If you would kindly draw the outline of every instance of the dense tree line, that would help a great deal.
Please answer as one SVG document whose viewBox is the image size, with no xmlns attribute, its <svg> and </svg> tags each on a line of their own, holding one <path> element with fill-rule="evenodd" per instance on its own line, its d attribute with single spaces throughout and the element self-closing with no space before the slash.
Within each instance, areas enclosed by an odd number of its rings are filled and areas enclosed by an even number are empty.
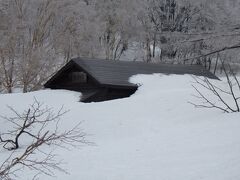
<svg viewBox="0 0 240 180">
<path fill-rule="evenodd" d="M 115 60 L 125 59 L 146 61 L 147 62 L 159 62 L 201 64 L 214 71 L 217 69 L 219 59 L 225 59 L 229 61 L 238 62 L 238 53 L 240 31 L 239 12 L 240 0 L 193 0 L 97 0 L 0 0 L 0 82 L 1 91 L 11 93 L 15 88 L 19 88 L 24 92 L 35 90 L 40 88 L 45 80 L 61 66 L 72 58 L 77 56 L 94 57 Z"/>
</svg>

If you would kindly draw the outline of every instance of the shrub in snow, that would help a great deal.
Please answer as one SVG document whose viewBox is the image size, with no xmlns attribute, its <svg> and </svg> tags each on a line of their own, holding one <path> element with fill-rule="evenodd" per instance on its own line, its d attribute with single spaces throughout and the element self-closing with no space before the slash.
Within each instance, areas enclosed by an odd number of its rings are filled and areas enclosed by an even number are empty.
<svg viewBox="0 0 240 180">
<path fill-rule="evenodd" d="M 9 151 L 7 157 L 4 162 L 0 162 L 0 179 L 12 179 L 20 169 L 26 171 L 27 169 L 35 172 L 36 174 L 43 173 L 50 176 L 54 175 L 54 170 L 59 170 L 65 172 L 67 171 L 61 167 L 61 162 L 56 160 L 56 154 L 54 154 L 54 150 L 59 147 L 60 148 L 76 147 L 81 144 L 86 144 L 87 142 L 85 139 L 86 135 L 80 128 L 80 124 L 78 124 L 71 129 L 61 131 L 59 127 L 61 118 L 67 111 L 63 111 L 62 107 L 56 114 L 52 108 L 46 107 L 41 103 L 35 99 L 34 103 L 30 105 L 30 107 L 22 113 L 17 112 L 13 107 L 9 107 L 15 116 L 11 117 L 3 117 L 10 125 L 11 128 L 4 133 L 0 133 L 0 144 L 3 149 Z"/>
</svg>

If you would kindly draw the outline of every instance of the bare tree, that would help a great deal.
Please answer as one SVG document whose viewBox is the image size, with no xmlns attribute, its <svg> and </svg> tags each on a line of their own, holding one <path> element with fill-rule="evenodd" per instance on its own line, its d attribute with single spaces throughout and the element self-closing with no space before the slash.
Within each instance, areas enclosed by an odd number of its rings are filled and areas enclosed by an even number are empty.
<svg viewBox="0 0 240 180">
<path fill-rule="evenodd" d="M 192 85 L 194 89 L 195 89 L 197 93 L 196 97 L 202 101 L 200 104 L 198 104 L 191 102 L 189 102 L 195 106 L 195 107 L 200 108 L 215 108 L 227 113 L 234 112 L 240 112 L 240 83 L 236 75 L 229 64 L 226 67 L 226 65 L 222 60 L 222 68 L 226 78 L 227 90 L 216 85 L 208 79 L 206 78 L 203 79 L 198 77 L 194 77 L 196 85 Z M 198 88 L 200 87 L 210 92 L 211 96 L 204 93 Z"/>
<path fill-rule="evenodd" d="M 54 59 L 53 54 L 54 51 L 50 41 L 51 29 L 54 23 L 55 1 L 51 0 L 41 1 L 43 0 L 37 1 L 18 0 L 14 1 L 7 0 L 5 1 L 0 1 L 0 6 L 5 7 L 0 13 L 2 17 L 0 24 L 3 28 L 0 28 L 0 35 L 1 39 L 0 46 L 0 71 L 4 74 L 3 83 L 4 87 L 8 93 L 12 93 L 12 88 L 15 88 L 17 85 L 23 89 L 23 92 L 27 92 L 39 88 L 49 75 L 50 69 Z"/>
<path fill-rule="evenodd" d="M 224 52 L 233 57 L 232 60 L 238 63 L 240 34 L 239 19 L 239 11 L 240 3 L 235 0 L 207 0 L 114 0 L 4 0 L 0 0 L 0 74 L 1 88 L 5 92 L 11 93 L 16 88 L 22 88 L 23 92 L 28 92 L 34 90 L 40 89 L 48 77 L 55 72 L 58 67 L 67 62 L 72 58 L 77 56 L 94 57 L 118 60 L 124 58 L 132 58 L 132 60 L 144 60 L 148 62 L 163 60 L 164 62 L 190 64 L 201 64 L 208 69 L 212 69 L 216 72 L 218 61 L 216 61 L 218 52 Z"/>
<path fill-rule="evenodd" d="M 5 90 L 6 88 L 7 93 L 12 93 L 13 89 L 16 84 L 16 80 L 15 73 L 16 69 L 15 68 L 15 58 L 12 52 L 13 52 L 13 50 L 10 46 L 12 46 L 9 44 L 9 48 L 5 49 L 0 49 L 0 73 L 2 74 L 1 79 L 2 85 Z"/>
<path fill-rule="evenodd" d="M 79 145 L 88 144 L 86 140 L 86 135 L 80 128 L 80 123 L 73 127 L 73 128 L 62 131 L 59 129 L 61 117 L 68 111 L 63 111 L 62 108 L 55 113 L 52 108 L 46 107 L 41 103 L 35 99 L 34 103 L 25 111 L 22 113 L 17 112 L 14 108 L 10 107 L 8 108 L 14 113 L 15 117 L 2 117 L 13 126 L 5 133 L 0 133 L 0 144 L 6 150 L 10 151 L 10 155 L 4 162 L 0 163 L 0 178 L 6 180 L 10 179 L 17 175 L 20 170 L 27 169 L 35 172 L 37 174 L 42 173 L 46 175 L 53 176 L 54 174 L 54 170 L 59 170 L 64 172 L 68 172 L 61 167 L 61 161 L 56 161 L 56 155 L 54 152 L 54 148 L 61 148 L 78 147 Z M 20 145 L 20 141 L 25 143 L 21 144 Z M 19 150 L 20 146 L 22 148 Z"/>
</svg>

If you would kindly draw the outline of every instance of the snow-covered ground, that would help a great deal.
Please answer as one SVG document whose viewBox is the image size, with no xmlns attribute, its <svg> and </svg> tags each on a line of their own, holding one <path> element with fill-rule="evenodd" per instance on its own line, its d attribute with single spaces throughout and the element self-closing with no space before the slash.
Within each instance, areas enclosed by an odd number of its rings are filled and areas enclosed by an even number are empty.
<svg viewBox="0 0 240 180">
<path fill-rule="evenodd" d="M 20 111 L 24 109 L 33 102 L 34 97 L 43 102 L 49 106 L 57 108 L 64 104 L 65 109 L 69 109 L 71 111 L 65 115 L 63 120 L 66 128 L 74 125 L 83 120 L 82 128 L 89 134 L 88 139 L 96 144 L 95 146 L 88 146 L 69 151 L 65 150 L 59 150 L 58 152 L 61 157 L 67 164 L 64 165 L 68 170 L 70 174 L 64 174 L 57 171 L 55 179 L 62 180 L 75 180 L 79 179 L 86 180 L 236 180 L 240 179 L 240 113 L 235 113 L 227 114 L 215 109 L 197 109 L 190 104 L 189 101 L 196 102 L 197 100 L 191 94 L 196 94 L 194 90 L 191 86 L 193 79 L 188 75 L 173 75 L 169 76 L 156 74 L 154 75 L 139 75 L 131 79 L 131 81 L 142 85 L 136 93 L 129 98 L 121 99 L 105 102 L 85 104 L 78 102 L 80 93 L 62 90 L 45 90 L 24 94 L 0 95 L 0 115 L 10 115 L 6 105 L 12 106 Z M 7 128 L 4 121 L 0 119 L 0 130 L 6 130 Z M 18 179 L 26 180 L 30 178 L 26 171 Z M 0 151 L 0 161 L 6 158 L 6 151 Z M 52 177 L 40 176 L 40 180 L 49 180 L 54 179 Z M 221 84 L 221 82 L 215 82 Z"/>
</svg>

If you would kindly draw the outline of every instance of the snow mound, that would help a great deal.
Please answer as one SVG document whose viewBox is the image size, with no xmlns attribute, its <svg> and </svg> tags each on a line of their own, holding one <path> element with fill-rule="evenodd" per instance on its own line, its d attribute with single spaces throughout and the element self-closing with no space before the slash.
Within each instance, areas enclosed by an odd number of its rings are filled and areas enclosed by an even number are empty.
<svg viewBox="0 0 240 180">
<path fill-rule="evenodd" d="M 27 107 L 33 101 L 34 97 L 40 101 L 52 107 L 58 108 L 64 104 L 64 108 L 71 111 L 64 116 L 65 123 L 70 126 L 82 121 L 83 129 L 90 135 L 89 140 L 94 142 L 97 146 L 90 146 L 77 149 L 71 151 L 59 150 L 59 155 L 67 162 L 66 167 L 69 171 L 69 175 L 63 174 L 56 172 L 56 179 L 61 180 L 73 180 L 77 179 L 92 180 L 189 180 L 213 180 L 240 179 L 240 113 L 226 114 L 214 109 L 195 109 L 188 101 L 196 101 L 192 94 L 196 94 L 191 85 L 194 80 L 188 75 L 172 75 L 170 76 L 158 74 L 151 75 L 136 75 L 129 80 L 140 85 L 137 92 L 129 98 L 120 99 L 104 102 L 86 104 L 79 102 L 80 93 L 62 90 L 45 90 L 24 94 L 0 95 L 0 115 L 10 115 L 7 105 L 12 106 L 20 111 Z M 7 129 L 1 119 L 0 121 L 0 130 Z M 42 176 L 39 179 L 50 180 L 55 178 Z M 25 172 L 21 179 L 29 179 L 28 174 Z M 1 152 L 0 159 L 4 159 L 4 152 Z M 223 82 L 215 81 L 216 83 L 220 84 Z"/>
</svg>

